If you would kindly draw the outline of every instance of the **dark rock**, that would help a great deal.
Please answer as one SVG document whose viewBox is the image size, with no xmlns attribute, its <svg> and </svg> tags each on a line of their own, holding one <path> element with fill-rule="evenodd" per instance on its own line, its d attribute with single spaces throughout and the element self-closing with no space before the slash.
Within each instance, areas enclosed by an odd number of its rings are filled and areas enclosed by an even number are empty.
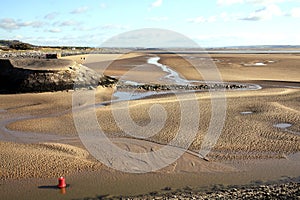
<svg viewBox="0 0 300 200">
<path fill-rule="evenodd" d="M 92 70 L 84 66 L 74 63 L 73 66 L 55 70 L 51 70 L 45 69 L 46 70 L 37 69 L 21 68 L 14 66 L 10 60 L 6 59 L 0 59 L 0 91 L 3 93 L 14 93 L 35 92 L 39 92 L 56 91 L 73 89 L 80 88 L 94 88 L 102 84 L 108 86 L 114 84 L 117 80 L 113 78 L 106 76 L 101 76 Z M 37 66 L 39 62 L 44 63 L 38 60 L 29 60 L 31 61 L 26 63 L 30 66 L 30 62 L 34 63 Z M 57 59 L 54 63 L 58 63 Z M 23 61 L 18 60 L 19 63 Z"/>
<path fill-rule="evenodd" d="M 170 187 L 166 187 L 162 189 L 165 191 L 169 191 L 173 188 Z"/>
</svg>

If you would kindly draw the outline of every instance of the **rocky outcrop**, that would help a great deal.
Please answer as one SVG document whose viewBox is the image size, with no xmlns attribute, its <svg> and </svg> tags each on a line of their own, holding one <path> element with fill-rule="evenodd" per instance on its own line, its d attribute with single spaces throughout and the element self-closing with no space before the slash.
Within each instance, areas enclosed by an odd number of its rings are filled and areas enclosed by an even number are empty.
<svg viewBox="0 0 300 200">
<path fill-rule="evenodd" d="M 242 84 L 228 83 L 204 83 L 206 84 L 190 85 L 173 85 L 153 84 L 146 84 L 132 85 L 120 84 L 122 85 L 117 85 L 117 89 L 121 90 L 122 89 L 140 90 L 149 91 L 159 91 L 178 90 L 206 90 L 235 89 L 247 89 L 247 85 Z"/>
<path fill-rule="evenodd" d="M 172 84 L 174 85 L 156 84 L 145 84 L 129 85 L 111 77 L 97 74 L 96 72 L 80 64 L 69 60 L 59 59 L 46 59 L 24 58 L 18 59 L 0 59 L 0 93 L 13 93 L 36 92 L 58 91 L 82 88 L 87 88 L 92 89 L 100 85 L 106 87 L 116 85 L 117 90 L 128 89 L 134 90 L 149 91 L 183 90 L 207 90 L 230 89 L 247 89 L 249 85 L 234 83 L 206 83 L 194 85 L 180 85 Z"/>
<path fill-rule="evenodd" d="M 114 199 L 129 200 L 144 199 L 142 200 L 158 199 L 165 200 L 170 199 L 174 200 L 185 199 L 238 199 L 246 199 L 248 200 L 259 199 L 263 200 L 268 199 L 277 199 L 286 200 L 295 199 L 299 199 L 300 191 L 300 182 L 291 182 L 290 183 L 276 184 L 269 185 L 247 186 L 240 186 L 239 188 L 231 187 L 227 188 L 223 186 L 217 185 L 210 189 L 206 189 L 206 191 L 202 191 L 192 190 L 192 188 L 188 187 L 174 191 L 169 191 L 173 189 L 169 187 L 162 189 L 167 192 L 160 192 L 151 192 L 147 195 L 143 195 L 127 197 L 123 196 L 119 197 L 101 198 L 104 199 Z M 88 199 L 93 199 L 92 197 Z"/>
<path fill-rule="evenodd" d="M 111 86 L 117 80 L 106 76 L 101 76 L 92 70 L 84 66 L 71 61 L 61 60 L 44 60 L 40 59 L 20 60 L 16 60 L 0 59 L 0 93 L 13 93 L 36 92 L 58 91 L 79 88 L 93 88 L 100 85 L 105 86 Z M 59 66 L 50 67 L 51 64 Z M 44 65 L 45 69 L 42 69 Z"/>
</svg>

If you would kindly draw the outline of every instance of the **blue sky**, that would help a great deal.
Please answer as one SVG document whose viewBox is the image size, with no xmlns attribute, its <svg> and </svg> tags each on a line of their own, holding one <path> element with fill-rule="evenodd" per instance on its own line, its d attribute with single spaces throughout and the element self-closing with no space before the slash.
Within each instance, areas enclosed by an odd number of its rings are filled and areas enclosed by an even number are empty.
<svg viewBox="0 0 300 200">
<path fill-rule="evenodd" d="M 105 41 L 113 36 L 129 31 L 145 28 L 158 28 L 171 30 L 183 34 L 196 42 L 203 47 L 229 46 L 240 45 L 268 45 L 272 44 L 293 45 L 300 45 L 300 0 L 126 0 L 84 0 L 42 0 L 29 0 L 23 1 L 11 0 L 1 2 L 0 23 L 0 39 L 16 39 L 38 45 L 65 45 L 88 46 L 100 46 Z"/>
</svg>

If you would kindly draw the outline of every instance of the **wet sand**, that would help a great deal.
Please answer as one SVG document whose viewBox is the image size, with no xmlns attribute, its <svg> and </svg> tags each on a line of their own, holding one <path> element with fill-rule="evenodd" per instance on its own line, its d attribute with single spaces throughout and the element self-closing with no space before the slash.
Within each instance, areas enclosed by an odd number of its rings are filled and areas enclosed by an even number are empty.
<svg viewBox="0 0 300 200">
<path fill-rule="evenodd" d="M 188 67 L 194 64 L 202 71 L 207 71 L 211 70 L 205 67 L 207 62 L 211 64 L 211 61 L 206 61 L 212 59 L 213 64 L 217 66 L 224 81 L 263 81 L 270 80 L 288 82 L 299 82 L 300 78 L 297 72 L 299 72 L 299 55 L 297 54 L 214 54 L 209 57 L 206 55 L 182 55 L 183 59 L 177 57 L 173 55 L 169 55 L 161 54 L 161 63 L 166 64 L 172 67 L 177 71 L 184 75 L 188 79 L 195 79 L 199 78 L 199 73 L 197 73 L 193 67 Z M 258 63 L 263 63 L 264 66 L 254 65 Z"/>
<path fill-rule="evenodd" d="M 300 171 L 299 156 L 294 156 L 300 149 L 299 135 L 294 133 L 300 132 L 299 98 L 300 92 L 299 75 L 299 56 L 295 55 L 212 55 L 219 69 L 223 79 L 227 81 L 248 82 L 262 85 L 264 89 L 253 91 L 226 91 L 226 99 L 227 108 L 225 126 L 216 145 L 208 155 L 209 162 L 187 153 L 174 164 L 158 172 L 141 175 L 134 175 L 126 174 L 109 169 L 93 159 L 84 148 L 79 139 L 75 128 L 72 116 L 72 91 L 51 93 L 31 94 L 1 95 L 0 107 L 1 113 L 1 132 L 0 153 L 5 162 L 1 164 L 0 173 L 1 183 L 6 185 L 0 192 L 9 196 L 14 194 L 7 189 L 11 187 L 13 183 L 18 185 L 20 189 L 15 195 L 23 194 L 21 187 L 26 191 L 34 187 L 38 195 L 57 195 L 57 191 L 36 189 L 43 183 L 38 178 L 53 178 L 44 180 L 46 185 L 56 183 L 56 177 L 66 175 L 72 184 L 70 198 L 101 194 L 125 195 L 145 193 L 166 187 L 181 188 L 189 184 L 194 187 L 220 183 L 225 184 L 245 184 L 255 180 L 278 180 L 282 176 L 299 176 Z M 146 141 L 137 141 L 129 138 L 117 125 L 113 120 L 112 109 L 124 109 L 121 102 L 97 108 L 97 116 L 99 123 L 108 136 L 123 148 L 130 151 L 139 151 L 145 149 L 159 148 L 160 144 L 168 143 L 176 134 L 180 120 L 180 105 L 175 95 L 165 95 L 157 97 L 130 101 L 129 108 L 132 119 L 139 125 L 147 125 L 150 119 L 148 111 L 151 106 L 158 103 L 163 106 L 168 115 L 166 123 L 160 132 Z M 113 62 L 105 72 L 106 75 L 119 76 L 126 73 L 125 79 L 154 80 L 166 74 L 153 66 L 145 65 L 134 70 L 136 66 L 146 62 L 150 55 L 139 56 L 127 56 Z M 189 150 L 198 153 L 208 128 L 211 114 L 210 94 L 206 92 L 196 93 L 196 98 L 199 103 L 200 115 L 199 130 L 197 135 Z M 201 80 L 201 76 L 197 75 L 194 70 L 186 61 L 164 54 L 161 58 L 161 63 L 166 64 L 187 78 Z M 96 102 L 100 104 L 112 98 L 113 88 L 98 88 L 96 94 Z M 111 58 L 104 58 L 86 64 L 100 72 L 105 67 Z M 278 123 L 289 123 L 293 125 L 286 129 L 274 127 Z M 35 179 L 30 186 L 19 186 L 29 178 Z M 197 62 L 201 62 L 202 55 L 184 55 L 193 57 Z M 250 63 L 268 63 L 263 66 L 244 66 Z M 128 183 L 136 180 L 136 185 L 127 189 Z M 189 95 L 180 94 L 185 100 L 189 102 Z M 25 140 L 20 137 L 21 133 L 26 134 Z M 34 132 L 42 137 L 32 137 Z M 19 183 L 12 180 L 21 179 Z M 144 73 L 148 70 L 154 73 Z M 118 187 L 112 186 L 119 183 Z M 82 192 L 85 187 L 87 192 Z"/>
<path fill-rule="evenodd" d="M 106 168 L 93 172 L 89 172 L 77 173 L 76 176 L 72 175 L 66 176 L 67 183 L 71 185 L 63 191 L 56 188 L 57 178 L 43 179 L 38 179 L 34 178 L 30 179 L 12 180 L 1 181 L 0 191 L 3 199 L 13 199 L 22 196 L 23 198 L 54 199 L 83 199 L 88 197 L 92 199 L 96 199 L 100 197 L 127 196 L 146 194 L 152 193 L 158 195 L 167 192 L 173 192 L 182 189 L 188 188 L 189 191 L 212 191 L 212 188 L 219 188 L 236 185 L 236 187 L 251 184 L 258 185 L 269 182 L 291 181 L 291 177 L 299 177 L 299 158 L 289 157 L 288 159 L 270 160 L 250 160 L 246 162 L 235 162 L 234 166 L 238 168 L 238 171 L 193 173 L 194 172 L 180 172 L 172 173 L 172 172 L 140 174 L 126 174 Z"/>
</svg>

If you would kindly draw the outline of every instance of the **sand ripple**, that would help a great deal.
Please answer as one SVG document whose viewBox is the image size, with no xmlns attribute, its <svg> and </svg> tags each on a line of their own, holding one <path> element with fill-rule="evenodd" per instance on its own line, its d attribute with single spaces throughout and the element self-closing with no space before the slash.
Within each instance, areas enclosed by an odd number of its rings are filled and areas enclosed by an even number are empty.
<svg viewBox="0 0 300 200">
<path fill-rule="evenodd" d="M 47 177 L 50 178 L 64 176 L 77 172 L 90 171 L 101 168 L 101 164 L 87 159 L 89 153 L 83 149 L 69 145 L 63 144 L 50 143 L 36 144 L 23 144 L 0 142 L 0 156 L 3 162 L 1 162 L 0 167 L 0 180 L 6 179 L 35 178 Z"/>
</svg>

